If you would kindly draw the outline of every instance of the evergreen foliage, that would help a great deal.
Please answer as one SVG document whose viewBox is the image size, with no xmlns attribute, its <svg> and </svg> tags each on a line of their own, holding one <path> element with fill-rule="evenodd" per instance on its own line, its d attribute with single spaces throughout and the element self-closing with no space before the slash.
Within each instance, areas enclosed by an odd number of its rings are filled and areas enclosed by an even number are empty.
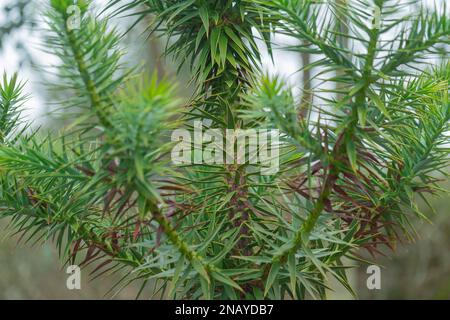
<svg viewBox="0 0 450 320">
<path fill-rule="evenodd" d="M 9 226 L 25 242 L 38 243 L 53 240 L 66 263 L 95 264 L 95 276 L 127 270 L 115 289 L 134 281 L 141 281 L 143 291 L 147 282 L 157 283 L 155 293 L 171 299 L 285 299 L 326 298 L 328 278 L 333 277 L 352 292 L 346 273 L 350 260 L 361 261 L 357 251 L 363 248 L 376 256 L 384 246 L 393 248 L 398 241 L 415 238 L 411 218 L 430 219 L 420 212 L 417 200 L 442 191 L 438 184 L 448 165 L 449 99 L 450 64 L 447 60 L 432 66 L 427 57 L 449 43 L 450 27 L 445 8 L 433 10 L 422 7 L 410 14 L 406 11 L 419 0 L 402 5 L 392 0 L 319 1 L 307 0 L 111 0 L 109 8 L 115 15 L 132 14 L 138 21 L 151 16 L 153 23 L 148 30 L 168 38 L 166 54 L 181 66 L 188 66 L 196 91 L 186 104 L 179 99 L 174 84 L 127 69 L 122 63 L 121 35 L 104 19 L 93 14 L 90 1 L 77 1 L 81 9 L 81 29 L 67 28 L 68 10 L 73 0 L 50 0 L 47 10 L 48 50 L 59 58 L 57 91 L 61 94 L 60 111 L 73 115 L 71 123 L 61 131 L 22 130 L 23 86 L 16 77 L 4 77 L 0 87 L 0 217 L 9 218 Z M 170 132 L 181 127 L 192 129 L 192 120 L 201 120 L 218 130 L 267 128 L 281 130 L 280 171 L 272 176 L 261 175 L 257 164 L 217 165 L 195 164 L 175 167 L 170 160 Z M 263 75 L 261 63 L 261 42 L 272 54 L 274 33 L 297 38 L 301 44 L 284 49 L 315 56 L 305 68 L 318 70 L 313 80 L 321 86 L 312 86 L 306 112 L 282 78 Z M 366 9 L 379 7 L 380 18 Z M 338 26 L 345 23 L 347 34 Z"/>
</svg>

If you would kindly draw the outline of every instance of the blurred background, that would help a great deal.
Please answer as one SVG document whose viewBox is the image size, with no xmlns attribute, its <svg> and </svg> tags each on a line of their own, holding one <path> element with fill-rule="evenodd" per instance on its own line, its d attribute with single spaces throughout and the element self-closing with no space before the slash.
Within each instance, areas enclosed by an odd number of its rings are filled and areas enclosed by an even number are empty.
<svg viewBox="0 0 450 320">
<path fill-rule="evenodd" d="M 359 299 L 450 299 L 450 214 L 448 209 L 450 198 L 447 194 L 432 200 L 437 212 L 430 212 L 424 205 L 423 210 L 432 220 L 432 224 L 421 222 L 415 225 L 421 237 L 414 243 L 399 244 L 394 253 L 388 251 L 385 257 L 376 257 L 375 263 L 381 267 L 381 290 L 368 290 L 366 284 L 368 275 L 366 271 L 367 265 L 358 266 L 349 273 Z M 67 276 L 52 243 L 32 247 L 17 243 L 18 237 L 8 233 L 5 228 L 9 221 L 0 221 L 0 299 L 134 299 L 139 291 L 139 284 L 133 284 L 118 292 L 105 295 L 118 280 L 120 275 L 89 281 L 89 269 L 82 272 L 82 289 L 69 291 L 66 287 Z M 63 120 L 52 115 L 52 96 L 45 88 L 45 83 L 52 81 L 49 71 L 56 62 L 52 56 L 43 52 L 43 37 L 45 25 L 42 20 L 42 5 L 46 0 L 0 0 L 0 72 L 14 73 L 18 72 L 21 79 L 27 81 L 26 91 L 31 95 L 27 105 L 26 116 L 37 126 L 54 127 L 62 124 Z M 161 51 L 165 44 L 163 39 L 148 36 L 146 29 L 149 21 L 143 21 L 125 37 L 124 47 L 128 52 L 125 59 L 134 63 L 138 61 L 145 70 L 157 70 L 159 76 L 173 77 L 175 73 L 172 64 L 161 57 Z M 298 94 L 312 76 L 309 72 L 294 72 L 312 61 L 310 56 L 293 53 L 288 53 L 275 50 L 274 64 L 266 54 L 264 60 L 264 68 L 269 72 L 283 75 Z M 353 299 L 353 297 L 337 284 L 330 283 L 331 289 L 328 295 L 330 299 Z M 187 95 L 190 91 L 187 85 L 189 78 L 187 72 L 177 79 L 183 92 Z M 125 31 L 132 21 L 122 18 L 112 23 Z M 423 5 L 440 4 L 447 0 L 422 0 Z M 279 37 L 275 40 L 281 45 L 288 44 L 293 40 Z M 153 289 L 149 287 L 140 298 L 151 298 Z M 95 0 L 100 8 L 105 4 L 106 0 Z M 448 48 L 443 48 L 444 58 L 448 58 Z M 441 186 L 448 191 L 450 183 Z"/>
</svg>

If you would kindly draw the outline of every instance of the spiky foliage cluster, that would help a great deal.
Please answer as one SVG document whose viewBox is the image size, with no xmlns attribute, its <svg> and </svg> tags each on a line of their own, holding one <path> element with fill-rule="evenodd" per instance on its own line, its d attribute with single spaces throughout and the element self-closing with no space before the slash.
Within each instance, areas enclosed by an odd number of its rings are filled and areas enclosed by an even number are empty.
<svg viewBox="0 0 450 320">
<path fill-rule="evenodd" d="M 54 239 L 64 260 L 85 266 L 94 263 L 97 275 L 128 269 L 122 284 L 135 280 L 156 283 L 155 292 L 166 298 L 249 299 L 326 298 L 327 278 L 334 277 L 351 291 L 346 277 L 347 259 L 359 260 L 356 251 L 363 247 L 375 255 L 383 245 L 393 247 L 398 240 L 415 236 L 409 222 L 414 215 L 425 218 L 416 204 L 417 196 L 439 192 L 438 181 L 448 163 L 448 139 L 450 63 L 444 62 L 431 68 L 424 59 L 440 45 L 449 43 L 450 25 L 445 14 L 421 7 L 410 14 L 394 0 L 369 0 L 325 2 L 292 0 L 255 1 L 193 0 L 154 0 L 110 1 L 115 14 L 129 12 L 141 19 L 149 15 L 153 21 L 152 30 L 168 38 L 167 54 L 190 69 L 197 90 L 186 106 L 176 99 L 173 86 L 132 72 L 121 65 L 120 36 L 102 20 L 92 15 L 87 1 L 79 1 L 82 16 L 80 29 L 70 30 L 67 26 L 69 0 L 52 0 L 48 9 L 49 50 L 60 58 L 58 91 L 65 100 L 58 102 L 64 111 L 79 114 L 62 132 L 24 134 L 16 129 L 22 101 L 21 88 L 15 77 L 3 80 L 0 100 L 2 144 L 0 148 L 1 189 L 1 217 L 10 217 L 10 226 L 26 241 L 40 242 Z M 279 129 L 283 135 L 280 144 L 280 171 L 270 176 L 260 175 L 259 164 L 219 165 L 192 164 L 180 167 L 170 163 L 170 130 L 183 127 L 192 129 L 192 120 L 203 120 L 216 130 L 262 128 Z M 282 80 L 261 74 L 260 38 L 270 52 L 274 32 L 299 39 L 301 44 L 286 49 L 317 56 L 307 68 L 317 70 L 310 99 L 300 104 Z M 380 19 L 365 9 L 379 7 Z"/>
</svg>

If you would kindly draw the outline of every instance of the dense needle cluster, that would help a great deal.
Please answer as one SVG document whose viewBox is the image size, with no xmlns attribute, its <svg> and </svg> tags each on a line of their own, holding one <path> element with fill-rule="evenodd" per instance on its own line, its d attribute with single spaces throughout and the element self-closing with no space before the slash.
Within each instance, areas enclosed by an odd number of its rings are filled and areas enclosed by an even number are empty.
<svg viewBox="0 0 450 320">
<path fill-rule="evenodd" d="M 91 1 L 77 1 L 81 14 L 80 28 L 70 29 L 67 23 L 72 0 L 49 0 L 46 16 L 48 26 L 47 49 L 59 58 L 58 79 L 53 88 L 62 98 L 55 103 L 71 122 L 60 131 L 30 130 L 20 114 L 26 100 L 16 76 L 4 77 L 0 87 L 0 217 L 9 218 L 9 226 L 26 242 L 55 241 L 64 262 L 95 266 L 95 275 L 127 271 L 116 289 L 133 281 L 141 281 L 143 290 L 153 290 L 159 297 L 198 299 L 285 299 L 325 298 L 329 277 L 335 278 L 352 292 L 345 273 L 351 261 L 358 261 L 361 247 L 376 255 L 385 246 L 393 248 L 396 242 L 414 237 L 411 218 L 425 218 L 416 201 L 440 190 L 438 183 L 445 176 L 448 157 L 450 63 L 447 59 L 450 27 L 445 8 L 426 9 L 419 1 L 370 0 L 338 1 L 280 0 L 111 0 L 107 9 L 115 15 L 131 14 L 139 20 L 152 20 L 149 30 L 167 39 L 166 56 L 189 70 L 195 90 L 188 102 L 177 98 L 177 89 L 169 82 L 123 66 L 119 34 L 104 17 L 93 15 Z M 257 164 L 192 164 L 176 167 L 171 161 L 170 131 L 181 128 L 192 129 L 193 120 L 223 132 L 229 129 L 279 129 L 280 170 L 274 175 L 261 175 Z M 281 78 L 264 75 L 261 69 L 261 50 L 272 52 L 276 33 L 297 39 L 299 44 L 284 48 L 313 57 L 303 69 L 314 75 L 298 98 Z M 437 57 L 439 52 L 445 55 L 438 64 L 430 64 L 430 56 Z"/>
</svg>

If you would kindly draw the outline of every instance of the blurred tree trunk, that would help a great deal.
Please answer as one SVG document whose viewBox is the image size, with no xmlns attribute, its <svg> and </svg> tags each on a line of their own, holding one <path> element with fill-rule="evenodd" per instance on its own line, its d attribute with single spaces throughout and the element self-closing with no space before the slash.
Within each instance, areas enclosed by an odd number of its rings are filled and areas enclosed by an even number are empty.
<svg viewBox="0 0 450 320">
<path fill-rule="evenodd" d="M 302 95 L 301 102 L 299 110 L 299 118 L 303 118 L 307 117 L 312 100 L 313 99 L 311 81 L 311 69 L 309 66 L 311 62 L 311 54 L 303 52 L 300 57 L 301 58 L 302 74 Z"/>
<path fill-rule="evenodd" d="M 339 41 L 341 47 L 347 49 L 349 48 L 349 41 L 348 37 L 343 37 L 339 34 L 345 34 L 345 35 L 349 34 L 348 21 L 347 15 L 348 13 L 348 0 L 336 0 L 337 13 L 336 28 L 337 37 Z M 335 88 L 337 93 L 336 97 L 339 101 L 346 95 L 342 94 L 345 89 L 345 85 L 342 81 L 338 81 Z M 340 72 L 337 72 L 338 77 L 344 74 Z"/>
</svg>

